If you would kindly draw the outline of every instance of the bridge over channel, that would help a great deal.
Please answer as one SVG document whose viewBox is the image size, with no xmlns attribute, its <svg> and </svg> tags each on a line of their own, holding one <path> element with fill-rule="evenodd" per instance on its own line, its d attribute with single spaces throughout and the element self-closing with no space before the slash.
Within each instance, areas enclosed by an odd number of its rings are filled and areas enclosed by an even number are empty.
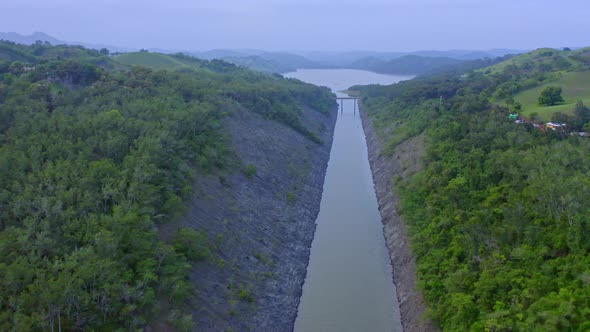
<svg viewBox="0 0 590 332">
<path fill-rule="evenodd" d="M 353 100 L 354 103 L 353 114 L 356 115 L 358 97 L 338 97 L 335 99 L 337 99 L 339 106 L 340 114 L 343 114 L 343 109 L 345 99 L 346 100 Z"/>
</svg>

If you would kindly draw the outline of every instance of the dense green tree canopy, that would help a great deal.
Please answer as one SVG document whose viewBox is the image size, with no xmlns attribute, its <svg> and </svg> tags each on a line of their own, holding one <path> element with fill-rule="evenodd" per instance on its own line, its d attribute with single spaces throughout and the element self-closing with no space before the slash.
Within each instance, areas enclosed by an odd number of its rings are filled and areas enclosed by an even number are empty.
<svg viewBox="0 0 590 332">
<path fill-rule="evenodd" d="M 365 106 L 389 154 L 401 142 L 425 131 L 428 143 L 422 171 L 408 179 L 397 182 L 401 198 L 401 212 L 408 226 L 413 252 L 417 260 L 419 283 L 428 304 L 430 317 L 445 331 L 584 331 L 590 329 L 590 245 L 587 240 L 590 233 L 590 139 L 548 130 L 544 132 L 529 124 L 518 124 L 507 117 L 512 110 L 492 104 L 495 98 L 505 98 L 526 87 L 542 84 L 560 70 L 549 57 L 545 66 L 532 62 L 508 66 L 496 72 L 485 69 L 464 74 L 451 72 L 385 87 L 372 86 L 360 88 Z M 583 104 L 578 104 L 574 117 L 583 122 L 588 112 Z"/>
<path fill-rule="evenodd" d="M 212 170 L 239 165 L 230 152 L 222 123 L 229 110 L 246 107 L 292 127 L 311 139 L 320 142 L 314 132 L 303 125 L 300 119 L 300 106 L 307 104 L 327 113 L 333 101 L 329 91 L 296 81 L 251 72 L 221 61 L 206 62 L 194 59 L 195 69 L 174 72 L 140 67 L 123 68 L 99 52 L 80 48 L 39 44 L 28 47 L 2 42 L 0 46 L 0 226 L 0 331 L 55 330 L 137 330 L 160 312 L 158 301 L 167 301 L 172 308 L 180 306 L 192 290 L 186 276 L 191 262 L 208 258 L 208 235 L 191 230 L 180 230 L 173 243 L 164 243 L 158 239 L 156 226 L 173 218 L 192 189 L 192 179 Z"/>
</svg>

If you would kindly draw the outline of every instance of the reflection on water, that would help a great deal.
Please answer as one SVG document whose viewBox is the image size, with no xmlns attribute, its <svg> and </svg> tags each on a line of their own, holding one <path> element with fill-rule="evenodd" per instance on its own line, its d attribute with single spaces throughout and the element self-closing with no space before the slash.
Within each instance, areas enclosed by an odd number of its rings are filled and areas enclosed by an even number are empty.
<svg viewBox="0 0 590 332">
<path fill-rule="evenodd" d="M 337 120 L 321 205 L 306 278 L 294 331 L 401 331 L 398 305 L 392 278 L 392 270 L 382 231 L 382 226 L 368 161 L 366 144 L 360 118 L 352 100 L 342 100 L 343 109 Z M 358 70 L 301 70 L 284 75 L 318 85 L 328 86 L 336 92 L 358 84 L 390 84 L 410 77 L 382 75 Z"/>
</svg>

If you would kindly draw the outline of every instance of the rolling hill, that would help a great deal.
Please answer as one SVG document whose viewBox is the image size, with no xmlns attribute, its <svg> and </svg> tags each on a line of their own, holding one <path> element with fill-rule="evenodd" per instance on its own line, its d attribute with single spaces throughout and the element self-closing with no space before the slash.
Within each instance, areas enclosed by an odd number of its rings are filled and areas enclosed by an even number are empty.
<svg viewBox="0 0 590 332">
<path fill-rule="evenodd" d="M 266 73 L 283 73 L 293 71 L 298 68 L 292 65 L 288 65 L 264 58 L 256 55 L 251 56 L 237 57 L 226 57 L 220 58 L 226 61 L 232 63 L 236 65 L 252 69 L 258 71 Z"/>
<path fill-rule="evenodd" d="M 495 73 L 500 72 L 510 66 L 515 66 L 520 68 L 529 69 L 539 66 L 545 66 L 545 71 L 548 72 L 555 69 L 572 71 L 579 70 L 586 68 L 590 65 L 590 47 L 573 50 L 560 50 L 549 48 L 542 48 L 516 56 L 509 60 L 490 67 L 485 69 L 488 73 Z M 546 66 L 551 66 L 550 68 Z"/>
<path fill-rule="evenodd" d="M 313 61 L 303 56 L 285 52 L 262 52 L 256 55 L 240 56 L 226 56 L 220 57 L 220 59 L 245 67 L 255 70 L 268 73 L 284 73 L 297 70 L 298 69 L 323 68 L 328 68 L 333 67 L 332 65 Z"/>
<path fill-rule="evenodd" d="M 193 65 L 184 62 L 178 59 L 173 56 L 160 53 L 144 52 L 129 52 L 113 57 L 113 60 L 121 64 L 129 66 L 143 66 L 155 69 L 166 69 L 173 70 L 193 67 Z"/>
<path fill-rule="evenodd" d="M 303 57 L 286 53 L 268 53 L 257 55 L 238 56 L 224 55 L 226 53 L 219 53 L 220 57 L 211 61 L 217 61 L 222 60 L 235 65 L 266 73 L 283 73 L 295 70 L 299 68 L 316 68 L 321 66 Z M 154 69 L 167 69 L 171 70 L 186 69 L 202 69 L 203 60 L 185 55 L 181 53 L 171 54 L 165 54 L 154 52 L 130 52 L 120 54 L 113 57 L 113 60 L 121 64 L 129 66 L 145 66 Z"/>
<path fill-rule="evenodd" d="M 572 114 L 577 102 L 581 100 L 586 105 L 590 105 L 590 71 L 583 71 L 579 72 L 568 72 L 558 79 L 519 93 L 514 96 L 514 100 L 520 102 L 523 108 L 523 115 L 529 117 L 535 112 L 542 121 L 550 121 L 553 114 L 557 112 L 568 114 Z M 550 86 L 558 86 L 562 88 L 562 95 L 565 101 L 564 104 L 552 106 L 542 106 L 538 105 L 538 98 L 544 88 Z"/>
<path fill-rule="evenodd" d="M 414 55 L 407 55 L 398 58 L 386 61 L 380 60 L 375 57 L 371 57 L 360 59 L 352 64 L 353 68 L 363 69 L 386 74 L 391 74 L 418 75 L 436 71 L 447 66 L 455 65 L 464 61 L 446 57 L 429 57 Z"/>
<path fill-rule="evenodd" d="M 514 100 L 522 105 L 522 114 L 528 117 L 535 112 L 540 120 L 549 121 L 552 115 L 558 112 L 571 114 L 577 101 L 581 100 L 586 104 L 590 104 L 590 48 L 583 48 L 573 51 L 542 48 L 512 58 L 508 60 L 480 70 L 487 75 L 499 75 L 505 80 L 496 92 L 497 100 L 503 105 Z M 538 106 L 538 98 L 542 90 L 549 86 L 557 86 L 562 88 L 565 104 L 553 106 Z"/>
</svg>

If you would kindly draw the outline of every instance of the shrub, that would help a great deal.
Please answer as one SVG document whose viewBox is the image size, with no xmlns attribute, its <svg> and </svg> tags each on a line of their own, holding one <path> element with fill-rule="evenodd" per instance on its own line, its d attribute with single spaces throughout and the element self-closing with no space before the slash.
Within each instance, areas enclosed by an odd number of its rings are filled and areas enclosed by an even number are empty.
<svg viewBox="0 0 590 332">
<path fill-rule="evenodd" d="M 173 246 L 177 252 L 184 254 L 188 259 L 196 261 L 205 259 L 210 256 L 209 241 L 205 234 L 198 232 L 191 228 L 180 228 L 178 231 L 173 243 Z"/>
<path fill-rule="evenodd" d="M 185 331 L 187 332 L 192 331 L 194 323 L 191 314 L 185 314 L 177 310 L 172 310 L 167 319 L 168 323 L 178 331 L 184 332 Z"/>
<path fill-rule="evenodd" d="M 249 290 L 245 289 L 241 289 L 238 296 L 240 300 L 250 302 L 248 303 L 252 303 L 254 300 L 253 296 Z"/>
<path fill-rule="evenodd" d="M 247 164 L 244 169 L 243 171 L 246 177 L 251 178 L 257 174 L 257 169 L 255 165 L 251 164 Z"/>
<path fill-rule="evenodd" d="M 293 204 L 295 200 L 296 196 L 295 195 L 293 192 L 288 192 L 287 195 L 287 201 L 289 204 Z"/>
</svg>

